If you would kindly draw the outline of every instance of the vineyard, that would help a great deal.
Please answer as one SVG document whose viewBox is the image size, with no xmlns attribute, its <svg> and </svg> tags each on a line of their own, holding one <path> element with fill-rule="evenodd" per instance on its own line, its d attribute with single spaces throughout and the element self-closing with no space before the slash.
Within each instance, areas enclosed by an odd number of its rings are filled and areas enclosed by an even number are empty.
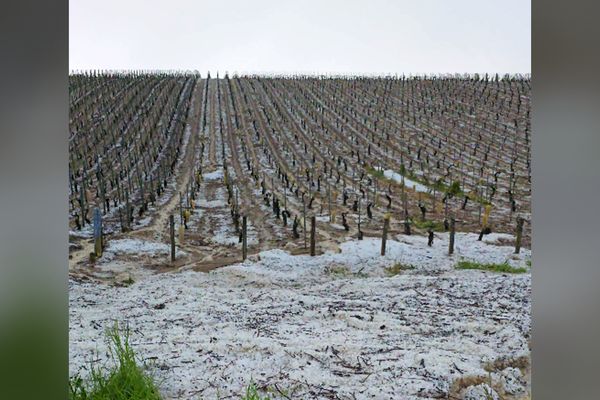
<svg viewBox="0 0 600 400">
<path fill-rule="evenodd" d="M 101 209 L 104 235 L 127 233 L 141 237 L 151 231 L 168 244 L 167 213 L 176 214 L 175 225 L 185 225 L 179 248 L 189 250 L 190 262 L 200 262 L 208 255 L 217 266 L 239 259 L 243 216 L 247 217 L 249 254 L 281 246 L 299 253 L 306 249 L 306 235 L 312 215 L 316 217 L 317 249 L 326 249 L 349 238 L 380 237 L 386 214 L 390 216 L 390 233 L 425 233 L 429 230 L 448 231 L 450 218 L 455 218 L 457 231 L 514 233 L 518 218 L 530 220 L 530 80 L 520 77 L 456 77 L 386 78 L 225 76 L 221 79 L 188 74 L 78 74 L 70 77 L 71 114 L 69 147 L 70 225 L 73 231 L 91 232 L 93 208 Z M 530 226 L 525 223 L 523 241 L 529 244 Z"/>
<path fill-rule="evenodd" d="M 279 393 L 281 398 L 406 398 L 499 398 L 475 396 L 478 390 L 494 390 L 506 399 L 526 398 L 528 383 L 531 211 L 531 82 L 528 75 L 478 75 L 357 77 L 343 76 L 212 76 L 193 72 L 76 72 L 69 77 L 69 237 L 71 370 L 81 367 L 100 331 L 112 318 L 123 318 L 137 330 L 141 352 L 158 363 L 166 398 L 227 395 L 233 398 L 252 379 L 262 390 L 287 385 L 292 397 Z"/>
</svg>

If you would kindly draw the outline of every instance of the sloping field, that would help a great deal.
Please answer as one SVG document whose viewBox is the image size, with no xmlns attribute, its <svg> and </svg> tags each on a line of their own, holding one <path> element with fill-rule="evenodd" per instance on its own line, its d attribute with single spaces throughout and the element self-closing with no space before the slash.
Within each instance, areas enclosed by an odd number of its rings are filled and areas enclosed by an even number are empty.
<svg viewBox="0 0 600 400">
<path fill-rule="evenodd" d="M 448 399 L 529 398 L 531 260 L 530 244 L 530 79 L 518 76 L 386 77 L 379 78 L 226 76 L 222 78 L 180 73 L 109 73 L 71 75 L 70 154 L 69 167 L 70 373 L 86 376 L 88 362 L 107 360 L 104 332 L 116 320 L 130 327 L 133 346 L 150 367 L 165 398 L 194 399 L 238 398 L 251 381 L 280 398 L 307 399 Z M 102 221 L 103 250 L 94 257 L 93 211 L 98 208 Z M 390 217 L 386 254 L 379 254 L 385 218 Z M 515 254 L 517 220 L 524 220 L 521 252 Z M 248 259 L 242 261 L 242 221 L 246 218 Z M 174 217 L 175 260 L 170 260 L 170 216 Z M 313 216 L 316 257 L 308 256 Z M 453 254 L 449 254 L 451 221 L 456 226 Z M 456 268 L 461 261 L 470 261 L 469 269 Z"/>
<path fill-rule="evenodd" d="M 149 360 L 166 398 L 237 398 L 252 379 L 261 388 L 280 389 L 298 399 L 326 398 L 337 399 L 366 398 L 462 398 L 465 388 L 487 382 L 506 398 L 522 398 L 529 392 L 529 360 L 531 275 L 455 270 L 454 265 L 461 259 L 525 266 L 530 257 L 529 250 L 518 256 L 512 254 L 512 248 L 476 241 L 476 235 L 457 236 L 457 254 L 448 257 L 443 240 L 428 248 L 424 238 L 413 236 L 390 242 L 386 256 L 379 256 L 380 241 L 372 239 L 343 243 L 341 253 L 330 252 L 317 257 L 295 256 L 280 250 L 265 251 L 254 260 L 205 273 L 182 269 L 169 273 L 135 277 L 133 284 L 121 288 L 70 280 L 70 367 L 73 374 L 93 358 L 106 359 L 103 331 L 116 320 L 132 328 L 132 342 L 142 358 Z"/>
<path fill-rule="evenodd" d="M 92 210 L 101 208 L 105 234 L 153 235 L 168 244 L 168 215 L 174 213 L 178 230 L 186 210 L 192 213 L 185 230 L 186 244 L 209 247 L 224 265 L 240 254 L 228 248 L 240 234 L 241 218 L 245 215 L 256 237 L 249 245 L 250 253 L 286 246 L 304 249 L 304 219 L 316 214 L 320 217 L 317 229 L 318 245 L 326 247 L 359 236 L 380 236 L 385 214 L 391 214 L 390 233 L 404 232 L 406 220 L 412 231 L 423 232 L 429 227 L 443 231 L 443 222 L 455 218 L 457 231 L 479 232 L 484 224 L 494 232 L 514 233 L 518 216 L 525 219 L 523 241 L 526 246 L 530 239 L 530 80 L 520 77 L 353 78 L 276 77 L 268 78 L 251 76 L 216 79 L 184 74 L 111 74 L 95 76 L 71 75 L 70 200 L 70 225 L 75 236 L 91 236 Z M 191 251 L 191 260 L 201 264 L 203 255 Z"/>
</svg>

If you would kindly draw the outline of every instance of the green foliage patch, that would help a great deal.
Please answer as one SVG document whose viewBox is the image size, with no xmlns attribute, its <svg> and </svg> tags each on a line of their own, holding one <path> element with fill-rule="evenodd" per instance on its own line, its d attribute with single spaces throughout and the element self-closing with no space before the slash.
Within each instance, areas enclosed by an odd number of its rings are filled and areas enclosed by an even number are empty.
<svg viewBox="0 0 600 400">
<path fill-rule="evenodd" d="M 415 269 L 415 265 L 407 264 L 395 263 L 394 265 L 384 268 L 385 271 L 388 276 L 394 276 L 406 271 Z"/>
<path fill-rule="evenodd" d="M 456 266 L 457 269 L 475 269 L 489 271 L 493 272 L 508 273 L 526 273 L 527 269 L 523 267 L 514 267 L 507 263 L 509 262 L 499 263 L 480 263 L 472 261 L 460 260 Z"/>
<path fill-rule="evenodd" d="M 137 358 L 129 342 L 129 329 L 121 331 L 116 323 L 107 333 L 111 358 L 114 364 L 111 368 L 104 368 L 96 366 L 92 363 L 90 367 L 90 376 L 86 383 L 78 374 L 69 380 L 69 399 L 74 400 L 161 400 L 158 389 L 152 377 L 147 375 L 136 359 Z"/>
</svg>

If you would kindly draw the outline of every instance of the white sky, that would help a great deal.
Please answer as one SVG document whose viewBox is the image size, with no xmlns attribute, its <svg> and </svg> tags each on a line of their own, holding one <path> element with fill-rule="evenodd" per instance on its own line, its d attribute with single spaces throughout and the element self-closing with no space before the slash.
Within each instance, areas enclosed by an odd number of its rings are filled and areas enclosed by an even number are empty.
<svg viewBox="0 0 600 400">
<path fill-rule="evenodd" d="M 248 73 L 253 72 L 360 73 L 443 73 L 468 72 L 531 73 L 531 9 L 529 0 L 298 0 L 212 0 L 71 0 L 69 15 L 69 70 L 92 69 L 163 69 L 198 70 L 203 76 L 209 71 Z"/>
</svg>

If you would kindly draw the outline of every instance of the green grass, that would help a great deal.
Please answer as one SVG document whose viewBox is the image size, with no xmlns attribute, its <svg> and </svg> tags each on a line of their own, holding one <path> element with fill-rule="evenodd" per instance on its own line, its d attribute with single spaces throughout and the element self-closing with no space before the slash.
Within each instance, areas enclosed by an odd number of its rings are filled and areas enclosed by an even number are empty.
<svg viewBox="0 0 600 400">
<path fill-rule="evenodd" d="M 427 230 L 427 229 L 431 229 L 435 232 L 443 232 L 444 230 L 444 226 L 443 222 L 437 221 L 421 221 L 420 218 L 416 218 L 411 221 L 412 225 L 417 228 Z"/>
<path fill-rule="evenodd" d="M 434 182 L 430 182 L 425 176 L 421 177 L 417 176 L 413 171 L 409 171 L 401 165 L 399 173 L 408 179 L 421 184 L 440 193 L 445 193 L 449 194 L 453 197 L 463 198 L 466 194 L 461 187 L 460 182 L 454 181 L 448 185 L 446 184 L 440 179 Z M 385 177 L 382 170 L 380 171 L 370 166 L 367 166 L 365 171 L 369 174 L 379 179 L 381 179 L 387 182 L 393 182 L 393 180 Z M 480 196 L 471 193 L 469 196 L 471 202 L 479 203 L 485 206 L 492 203 Z"/>
<path fill-rule="evenodd" d="M 474 261 L 460 260 L 456 266 L 457 269 L 474 269 L 505 273 L 526 273 L 528 269 L 521 267 L 513 267 L 509 264 L 507 262 L 499 264 L 489 263 L 489 264 L 473 262 Z"/>
<path fill-rule="evenodd" d="M 421 177 L 417 176 L 413 171 L 409 171 L 401 166 L 399 173 L 405 177 L 413 181 L 421 184 L 440 193 L 448 193 L 455 197 L 463 197 L 467 194 L 461 188 L 460 182 L 454 181 L 449 185 L 446 184 L 440 179 L 434 182 L 430 182 L 425 176 Z M 377 178 L 387 182 L 394 182 L 393 180 L 385 177 L 383 171 L 380 171 L 370 166 L 366 166 L 366 172 Z M 469 196 L 470 201 L 484 205 L 492 204 L 489 201 L 477 195 L 471 193 Z"/>
<path fill-rule="evenodd" d="M 324 273 L 339 278 L 347 278 L 351 277 L 358 278 L 365 278 L 369 275 L 363 272 L 362 273 L 362 268 L 356 272 L 352 272 L 348 266 L 335 264 L 331 265 L 325 266 Z"/>
<path fill-rule="evenodd" d="M 384 269 L 385 271 L 388 276 L 394 276 L 399 274 L 405 271 L 415 269 L 415 266 L 414 266 L 410 264 L 405 264 L 397 263 L 393 265 L 385 268 Z"/>
<path fill-rule="evenodd" d="M 253 382 L 247 387 L 245 395 L 240 399 L 243 400 L 271 400 L 271 397 L 267 396 L 261 396 L 258 391 L 255 384 Z"/>
<path fill-rule="evenodd" d="M 127 278 L 127 279 L 120 281 L 121 282 L 117 281 L 115 283 L 116 286 L 122 286 L 126 287 L 131 285 L 135 282 L 130 273 Z"/>
<path fill-rule="evenodd" d="M 370 166 L 369 165 L 366 169 L 367 173 L 379 179 L 388 179 L 384 177 L 384 172 L 376 169 Z"/>
<path fill-rule="evenodd" d="M 69 399 L 76 400 L 161 400 L 158 389 L 152 378 L 144 372 L 141 366 L 137 363 L 136 356 L 129 342 L 129 329 L 121 331 L 116 323 L 112 328 L 107 331 L 107 337 L 109 344 L 110 355 L 114 365 L 110 368 L 97 367 L 92 363 L 90 367 L 90 375 L 87 383 L 78 375 L 69 380 Z"/>
<path fill-rule="evenodd" d="M 255 383 L 252 380 L 250 384 L 246 389 L 245 395 L 243 395 L 239 400 L 264 400 L 287 399 L 292 399 L 296 397 L 294 393 L 300 388 L 303 386 L 301 385 L 295 385 L 287 389 L 280 387 L 276 384 L 272 386 L 263 387 L 260 391 L 264 393 L 264 395 L 261 395 Z M 270 397 L 269 394 L 273 396 L 274 397 Z"/>
<path fill-rule="evenodd" d="M 351 271 L 350 270 L 347 266 L 343 265 L 329 265 L 325 267 L 325 273 L 335 276 L 339 276 L 343 277 L 351 275 Z"/>
</svg>

